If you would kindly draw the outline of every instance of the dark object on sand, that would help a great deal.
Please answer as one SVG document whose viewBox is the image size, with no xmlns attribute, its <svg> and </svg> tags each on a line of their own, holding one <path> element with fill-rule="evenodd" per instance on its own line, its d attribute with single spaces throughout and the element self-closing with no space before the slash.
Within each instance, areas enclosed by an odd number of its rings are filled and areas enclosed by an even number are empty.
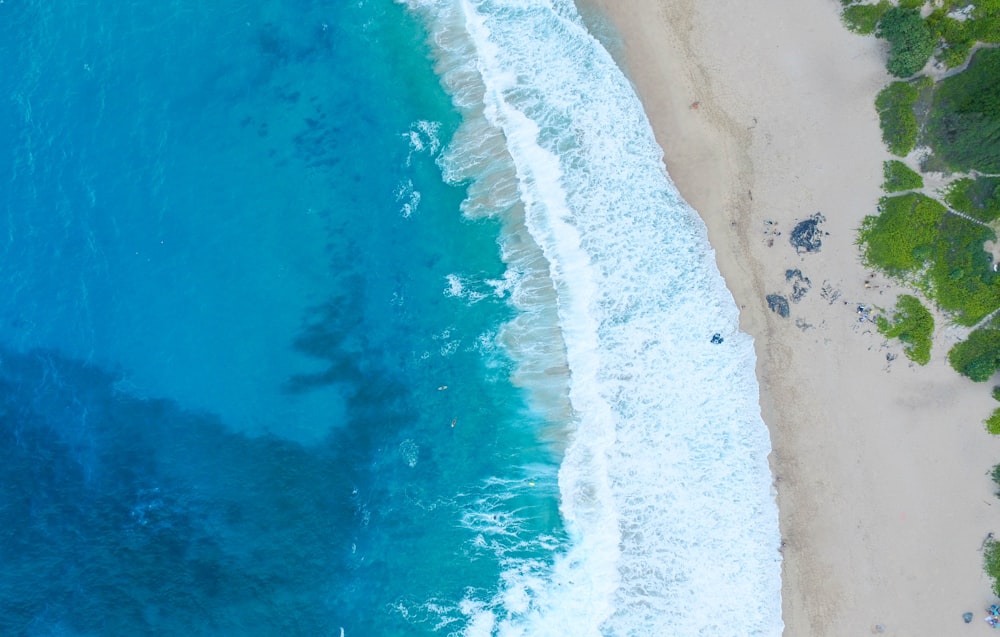
<svg viewBox="0 0 1000 637">
<path fill-rule="evenodd" d="M 790 312 L 789 302 L 785 297 L 778 294 L 770 294 L 766 296 L 766 298 L 769 308 L 780 316 L 786 318 L 789 316 Z"/>
<path fill-rule="evenodd" d="M 821 238 L 825 233 L 819 229 L 819 224 L 825 221 L 825 217 L 821 213 L 817 213 L 802 221 L 795 225 L 791 233 L 789 240 L 792 246 L 796 249 L 797 253 L 809 252 L 816 252 L 820 249 L 822 242 Z"/>
<path fill-rule="evenodd" d="M 809 278 L 805 277 L 799 269 L 787 269 L 785 273 L 786 281 L 793 281 L 793 290 L 791 296 L 791 301 L 797 303 L 804 297 L 811 287 L 811 282 Z"/>
<path fill-rule="evenodd" d="M 962 616 L 963 621 L 968 624 L 972 622 L 974 616 L 972 612 L 965 612 Z"/>
<path fill-rule="evenodd" d="M 716 333 L 712 336 L 711 340 L 711 344 L 720 344 L 724 342 L 724 340 L 720 333 Z"/>
</svg>

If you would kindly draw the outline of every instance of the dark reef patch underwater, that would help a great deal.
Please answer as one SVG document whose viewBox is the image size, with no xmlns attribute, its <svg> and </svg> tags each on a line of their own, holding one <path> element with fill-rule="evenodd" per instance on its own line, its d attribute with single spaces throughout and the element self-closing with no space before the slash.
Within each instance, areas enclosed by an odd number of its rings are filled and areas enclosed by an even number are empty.
<svg viewBox="0 0 1000 637">
<path fill-rule="evenodd" d="M 230 431 L 212 416 L 186 413 L 171 401 L 138 399 L 116 392 L 114 377 L 50 352 L 34 352 L 23 356 L 4 351 L 0 379 L 0 527 L 4 528 L 0 593 L 5 603 L 0 625 L 1 634 L 327 634 L 343 590 L 327 577 L 331 571 L 348 571 L 349 554 L 342 549 L 353 533 L 349 525 L 333 521 L 353 508 L 350 485 L 361 480 L 349 456 L 325 445 L 311 449 L 273 437 L 249 437 Z"/>
</svg>

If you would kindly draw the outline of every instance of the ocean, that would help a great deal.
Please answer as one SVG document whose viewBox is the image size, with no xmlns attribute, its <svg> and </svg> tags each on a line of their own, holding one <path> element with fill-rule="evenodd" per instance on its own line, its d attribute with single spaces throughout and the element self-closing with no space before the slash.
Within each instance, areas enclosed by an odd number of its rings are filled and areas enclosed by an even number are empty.
<svg viewBox="0 0 1000 637">
<path fill-rule="evenodd" d="M 160 1 L 66 3 L 8 0 L 0 4 L 0 33 L 7 72 L 0 74 L 0 288 L 0 609 L 2 635 L 714 635 L 780 635 L 780 538 L 751 339 L 738 331 L 737 309 L 719 273 L 702 222 L 676 192 L 631 85 L 567 0 Z"/>
</svg>

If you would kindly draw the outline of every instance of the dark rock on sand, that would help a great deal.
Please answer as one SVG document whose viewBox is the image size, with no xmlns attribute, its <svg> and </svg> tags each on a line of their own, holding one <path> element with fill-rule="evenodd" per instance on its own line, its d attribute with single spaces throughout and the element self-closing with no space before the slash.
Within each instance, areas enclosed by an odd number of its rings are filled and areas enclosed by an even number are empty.
<svg viewBox="0 0 1000 637">
<path fill-rule="evenodd" d="M 769 308 L 783 318 L 787 318 L 790 313 L 790 308 L 788 300 L 784 296 L 777 294 L 770 294 L 765 297 L 769 307 Z"/>
<path fill-rule="evenodd" d="M 791 301 L 797 303 L 804 297 L 811 287 L 811 282 L 809 278 L 805 277 L 799 269 L 787 269 L 785 275 L 787 281 L 793 281 L 793 290 L 791 296 Z"/>
<path fill-rule="evenodd" d="M 822 244 L 822 237 L 825 233 L 819 228 L 820 224 L 825 221 L 825 217 L 821 213 L 817 213 L 802 221 L 795 225 L 791 233 L 789 240 L 791 244 L 799 254 L 805 252 L 809 253 L 818 251 Z"/>
</svg>

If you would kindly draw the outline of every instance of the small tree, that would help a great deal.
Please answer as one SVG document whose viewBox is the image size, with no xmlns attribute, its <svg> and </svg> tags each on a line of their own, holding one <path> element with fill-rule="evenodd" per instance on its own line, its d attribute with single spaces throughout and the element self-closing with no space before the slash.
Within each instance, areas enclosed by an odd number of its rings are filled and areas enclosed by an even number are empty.
<svg viewBox="0 0 1000 637">
<path fill-rule="evenodd" d="M 985 569 L 993 584 L 992 586 L 994 593 L 1000 596 L 1000 542 L 990 539 L 985 543 L 984 550 L 984 563 Z"/>
<path fill-rule="evenodd" d="M 988 433 L 995 435 L 1000 435 L 1000 408 L 998 408 L 984 421 L 987 429 Z M 994 478 L 996 478 L 997 472 L 995 467 L 994 472 Z"/>
<path fill-rule="evenodd" d="M 928 61 L 935 48 L 935 40 L 929 28 L 916 9 L 907 9 L 899 7 L 894 7 L 885 13 L 879 22 L 877 36 L 887 40 L 890 46 L 889 60 L 886 67 L 890 73 L 898 77 L 908 77 L 920 71 Z"/>
</svg>

